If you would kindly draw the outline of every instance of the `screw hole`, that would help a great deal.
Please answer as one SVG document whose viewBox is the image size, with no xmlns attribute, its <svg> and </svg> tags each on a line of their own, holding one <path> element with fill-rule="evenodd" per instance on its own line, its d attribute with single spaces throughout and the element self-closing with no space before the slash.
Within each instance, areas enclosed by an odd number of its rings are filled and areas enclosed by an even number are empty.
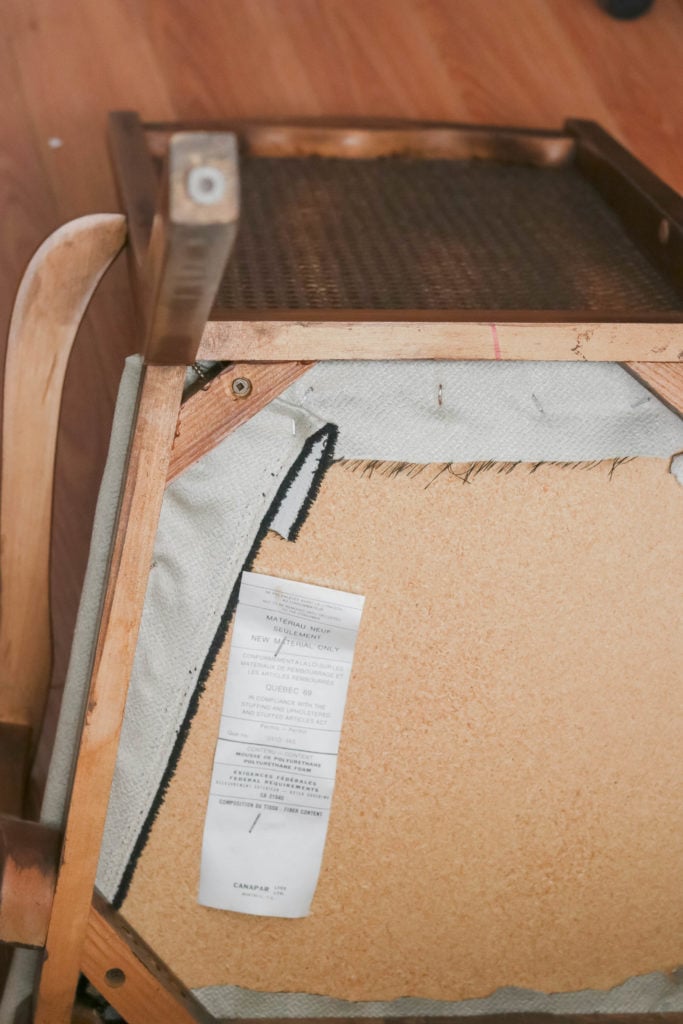
<svg viewBox="0 0 683 1024">
<path fill-rule="evenodd" d="M 119 968 L 111 968 L 105 974 L 105 980 L 108 985 L 115 988 L 123 985 L 126 980 L 125 972 Z"/>
<path fill-rule="evenodd" d="M 252 384 L 249 379 L 238 377 L 233 380 L 232 385 L 232 391 L 235 396 L 241 398 L 246 397 L 252 392 Z"/>
</svg>

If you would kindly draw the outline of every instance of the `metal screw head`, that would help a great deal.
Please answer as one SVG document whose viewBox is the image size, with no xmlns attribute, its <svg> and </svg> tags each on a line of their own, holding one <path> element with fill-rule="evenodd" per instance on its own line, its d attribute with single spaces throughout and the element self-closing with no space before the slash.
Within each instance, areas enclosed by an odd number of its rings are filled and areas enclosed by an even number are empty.
<svg viewBox="0 0 683 1024">
<path fill-rule="evenodd" d="M 218 168 L 206 165 L 202 165 L 191 168 L 187 178 L 187 192 L 190 199 L 201 205 L 214 205 L 223 198 L 226 187 L 225 176 Z"/>
<path fill-rule="evenodd" d="M 240 398 L 248 397 L 252 390 L 252 384 L 250 380 L 242 377 L 238 377 L 233 380 L 231 386 L 233 395 Z"/>
<path fill-rule="evenodd" d="M 658 231 L 658 239 L 660 243 L 664 245 L 668 242 L 670 235 L 670 222 L 666 218 L 662 218 L 659 224 Z"/>
</svg>

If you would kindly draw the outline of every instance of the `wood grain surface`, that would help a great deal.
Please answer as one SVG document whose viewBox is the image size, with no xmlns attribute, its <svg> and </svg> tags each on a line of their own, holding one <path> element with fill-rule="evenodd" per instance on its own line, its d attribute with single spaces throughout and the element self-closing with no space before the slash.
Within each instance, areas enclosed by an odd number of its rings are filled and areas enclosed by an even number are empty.
<svg viewBox="0 0 683 1024">
<path fill-rule="evenodd" d="M 311 363 L 286 362 L 282 363 L 244 363 L 230 364 L 187 399 L 181 408 L 169 465 L 168 484 L 262 408 L 278 396 L 291 384 L 310 368 Z"/>
<path fill-rule="evenodd" d="M 48 930 L 34 1024 L 68 1024 L 79 974 L 81 950 L 85 934 L 107 807 L 102 795 L 111 787 L 130 674 L 132 667 L 173 438 L 177 422 L 185 374 L 184 367 L 146 367 L 142 381 L 137 419 L 126 471 L 126 481 L 121 498 L 90 681 L 87 706 L 75 770 L 58 877 Z"/>
<path fill-rule="evenodd" d="M 683 364 L 660 364 L 644 362 L 632 362 L 626 364 L 626 369 L 642 384 L 657 395 L 657 397 L 683 417 Z"/>
<path fill-rule="evenodd" d="M 91 908 L 83 954 L 83 968 L 86 975 L 129 1024 L 211 1024 L 212 1019 L 190 992 L 159 960 L 144 942 L 106 902 L 96 891 Z"/>
<path fill-rule="evenodd" d="M 630 23 L 611 21 L 593 0 L 552 3 L 541 0 L 371 0 L 208 0 L 204 2 L 148 0 L 0 0 L 3 28 L 0 44 L 0 206 L 4 239 L 0 254 L 0 321 L 4 338 L 19 278 L 32 252 L 51 230 L 75 216 L 118 209 L 107 149 L 106 116 L 110 109 L 137 109 L 147 121 L 236 117 L 375 116 L 559 128 L 567 116 L 595 119 L 673 186 L 683 190 L 680 138 L 683 125 L 683 92 L 680 88 L 680 43 L 683 32 L 682 0 L 657 0 L 648 16 Z M 65 669 L 87 552 L 88 537 L 123 357 L 138 346 L 124 264 L 121 260 L 104 281 L 78 339 L 67 382 L 58 456 L 53 586 L 56 651 L 54 704 Z"/>
<path fill-rule="evenodd" d="M 326 312 L 315 311 L 316 319 L 308 321 L 278 320 L 210 321 L 205 328 L 199 352 L 200 359 L 290 360 L 383 359 L 463 359 L 624 361 L 633 360 L 673 363 L 683 359 L 683 325 L 667 323 L 613 323 L 597 321 L 588 314 L 571 311 L 572 320 L 553 311 L 513 313 L 511 321 L 499 318 L 496 324 L 479 319 L 476 311 L 453 311 L 451 323 L 447 322 L 448 312 L 443 313 L 446 323 L 433 317 L 423 319 L 412 311 L 400 311 L 401 319 L 389 319 L 385 310 L 358 313 L 358 320 L 320 319 Z"/>
</svg>

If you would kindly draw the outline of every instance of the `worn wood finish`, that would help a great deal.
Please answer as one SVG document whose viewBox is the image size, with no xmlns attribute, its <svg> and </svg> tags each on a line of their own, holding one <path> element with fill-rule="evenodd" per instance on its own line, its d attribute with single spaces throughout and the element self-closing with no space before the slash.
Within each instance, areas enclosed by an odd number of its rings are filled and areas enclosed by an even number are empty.
<svg viewBox="0 0 683 1024">
<path fill-rule="evenodd" d="M 0 942 L 37 948 L 43 947 L 45 941 L 56 879 L 59 850 L 61 836 L 57 830 L 40 824 L 0 814 Z"/>
<path fill-rule="evenodd" d="M 618 214 L 627 232 L 683 289 L 683 197 L 674 191 L 638 160 L 596 123 L 579 119 L 567 121 L 567 130 L 576 136 L 578 143 L 576 158 L 578 166 Z"/>
<path fill-rule="evenodd" d="M 576 145 L 571 135 L 558 132 L 487 126 L 477 126 L 440 123 L 375 123 L 318 119 L 308 122 L 264 123 L 240 121 L 196 122 L 174 125 L 153 124 L 145 125 L 150 151 L 158 156 L 164 156 L 173 130 L 234 131 L 239 137 L 242 148 L 251 155 L 263 157 L 313 156 L 367 159 L 391 156 L 412 156 L 427 159 L 489 159 L 547 167 L 561 165 L 571 158 Z"/>
<path fill-rule="evenodd" d="M 159 181 L 147 147 L 144 129 L 137 113 L 130 111 L 117 111 L 109 115 L 109 140 L 111 156 L 121 204 L 127 215 L 129 250 L 135 267 L 141 267 L 149 244 L 156 207 Z"/>
<path fill-rule="evenodd" d="M 35 1024 L 68 1024 L 80 965 L 81 948 L 85 934 L 120 732 L 158 520 L 185 375 L 184 367 L 147 367 L 143 378 L 139 408 L 119 514 L 91 679 L 88 706 L 77 759 L 59 875 L 46 944 L 47 955 L 41 977 Z"/>
<path fill-rule="evenodd" d="M 191 993 L 159 960 L 144 942 L 106 902 L 99 894 L 95 893 L 90 911 L 81 964 L 83 972 L 98 991 L 102 993 L 128 1024 L 209 1024 L 211 1019 Z"/>
<path fill-rule="evenodd" d="M 179 133 L 171 139 L 160 203 L 155 216 L 148 252 L 142 269 L 144 301 L 146 305 L 145 355 L 148 362 L 168 365 L 189 364 L 195 361 L 203 329 L 214 301 L 236 234 L 239 211 L 239 172 L 235 137 L 228 133 Z"/>
<path fill-rule="evenodd" d="M 650 390 L 663 402 L 674 411 L 683 417 L 683 364 L 665 363 L 633 362 L 624 364 L 626 369 L 641 383 Z"/>
<path fill-rule="evenodd" d="M 120 214 L 87 216 L 63 226 L 46 240 L 30 262 L 17 295 L 9 333 L 5 371 L 0 529 L 0 572 L 2 576 L 2 603 L 0 609 L 0 720 L 29 725 L 36 734 L 40 726 L 51 671 L 51 632 L 49 602 L 49 563 L 54 462 L 63 381 L 74 338 L 86 308 L 101 277 L 125 242 L 125 221 Z"/>
<path fill-rule="evenodd" d="M 199 359 L 264 361 L 358 359 L 464 359 L 634 361 L 673 362 L 683 360 L 683 323 L 663 318 L 657 323 L 599 321 L 589 314 L 560 312 L 495 313 L 495 323 L 479 311 L 460 311 L 419 312 L 355 311 L 352 320 L 347 313 L 311 312 L 310 319 L 291 319 L 259 318 L 259 314 L 244 320 L 212 320 L 206 325 L 199 352 Z"/>
<path fill-rule="evenodd" d="M 181 408 L 168 474 L 169 483 L 277 396 L 311 367 L 309 363 L 292 362 L 275 364 L 241 363 L 227 367 L 187 400 Z"/>
</svg>

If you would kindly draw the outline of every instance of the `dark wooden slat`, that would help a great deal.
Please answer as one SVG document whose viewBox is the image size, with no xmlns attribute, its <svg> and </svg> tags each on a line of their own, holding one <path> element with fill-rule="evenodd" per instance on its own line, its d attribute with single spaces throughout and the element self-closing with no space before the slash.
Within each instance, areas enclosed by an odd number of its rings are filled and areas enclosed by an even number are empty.
<svg viewBox="0 0 683 1024">
<path fill-rule="evenodd" d="M 679 325 L 683 323 L 683 300 L 681 310 L 646 310 L 636 313 L 624 313 L 618 310 L 564 309 L 559 310 L 549 309 L 438 309 L 325 309 L 235 308 L 215 306 L 209 320 L 227 322 L 296 322 L 327 323 L 356 322 L 361 323 L 384 322 L 467 323 L 517 324 L 522 323 L 544 324 L 559 323 L 573 324 L 584 323 L 613 324 L 666 324 Z"/>
<path fill-rule="evenodd" d="M 27 726 L 0 722 L 0 813 L 21 817 L 23 810 L 24 798 L 30 763 L 31 729 Z"/>
<path fill-rule="evenodd" d="M 29 726 L 0 722 L 0 814 L 7 814 L 21 817 L 23 810 L 30 764 L 31 730 Z M 11 948 L 0 943 L 0 993 L 2 991 L 11 961 L 12 952 Z"/>
<path fill-rule="evenodd" d="M 595 122 L 582 120 L 568 120 L 565 128 L 576 137 L 578 144 L 575 163 L 617 213 L 630 236 L 683 291 L 683 198 L 638 160 Z"/>
<path fill-rule="evenodd" d="M 130 111 L 116 111 L 109 114 L 109 141 L 112 160 L 121 203 L 128 222 L 128 233 L 131 250 L 137 264 L 141 265 L 149 244 L 159 188 L 158 178 L 148 149 L 144 130 L 137 113 Z"/>
<path fill-rule="evenodd" d="M 426 130 L 440 128 L 461 132 L 485 134 L 497 133 L 550 139 L 567 138 L 569 134 L 564 130 L 448 121 L 448 120 L 417 119 L 394 117 L 341 116 L 319 117 L 271 117 L 194 119 L 190 118 L 176 121 L 144 121 L 142 126 L 145 131 L 238 131 L 242 128 L 259 127 L 331 128 L 348 128 L 374 130 L 392 128 L 401 130 L 417 128 Z"/>
</svg>

